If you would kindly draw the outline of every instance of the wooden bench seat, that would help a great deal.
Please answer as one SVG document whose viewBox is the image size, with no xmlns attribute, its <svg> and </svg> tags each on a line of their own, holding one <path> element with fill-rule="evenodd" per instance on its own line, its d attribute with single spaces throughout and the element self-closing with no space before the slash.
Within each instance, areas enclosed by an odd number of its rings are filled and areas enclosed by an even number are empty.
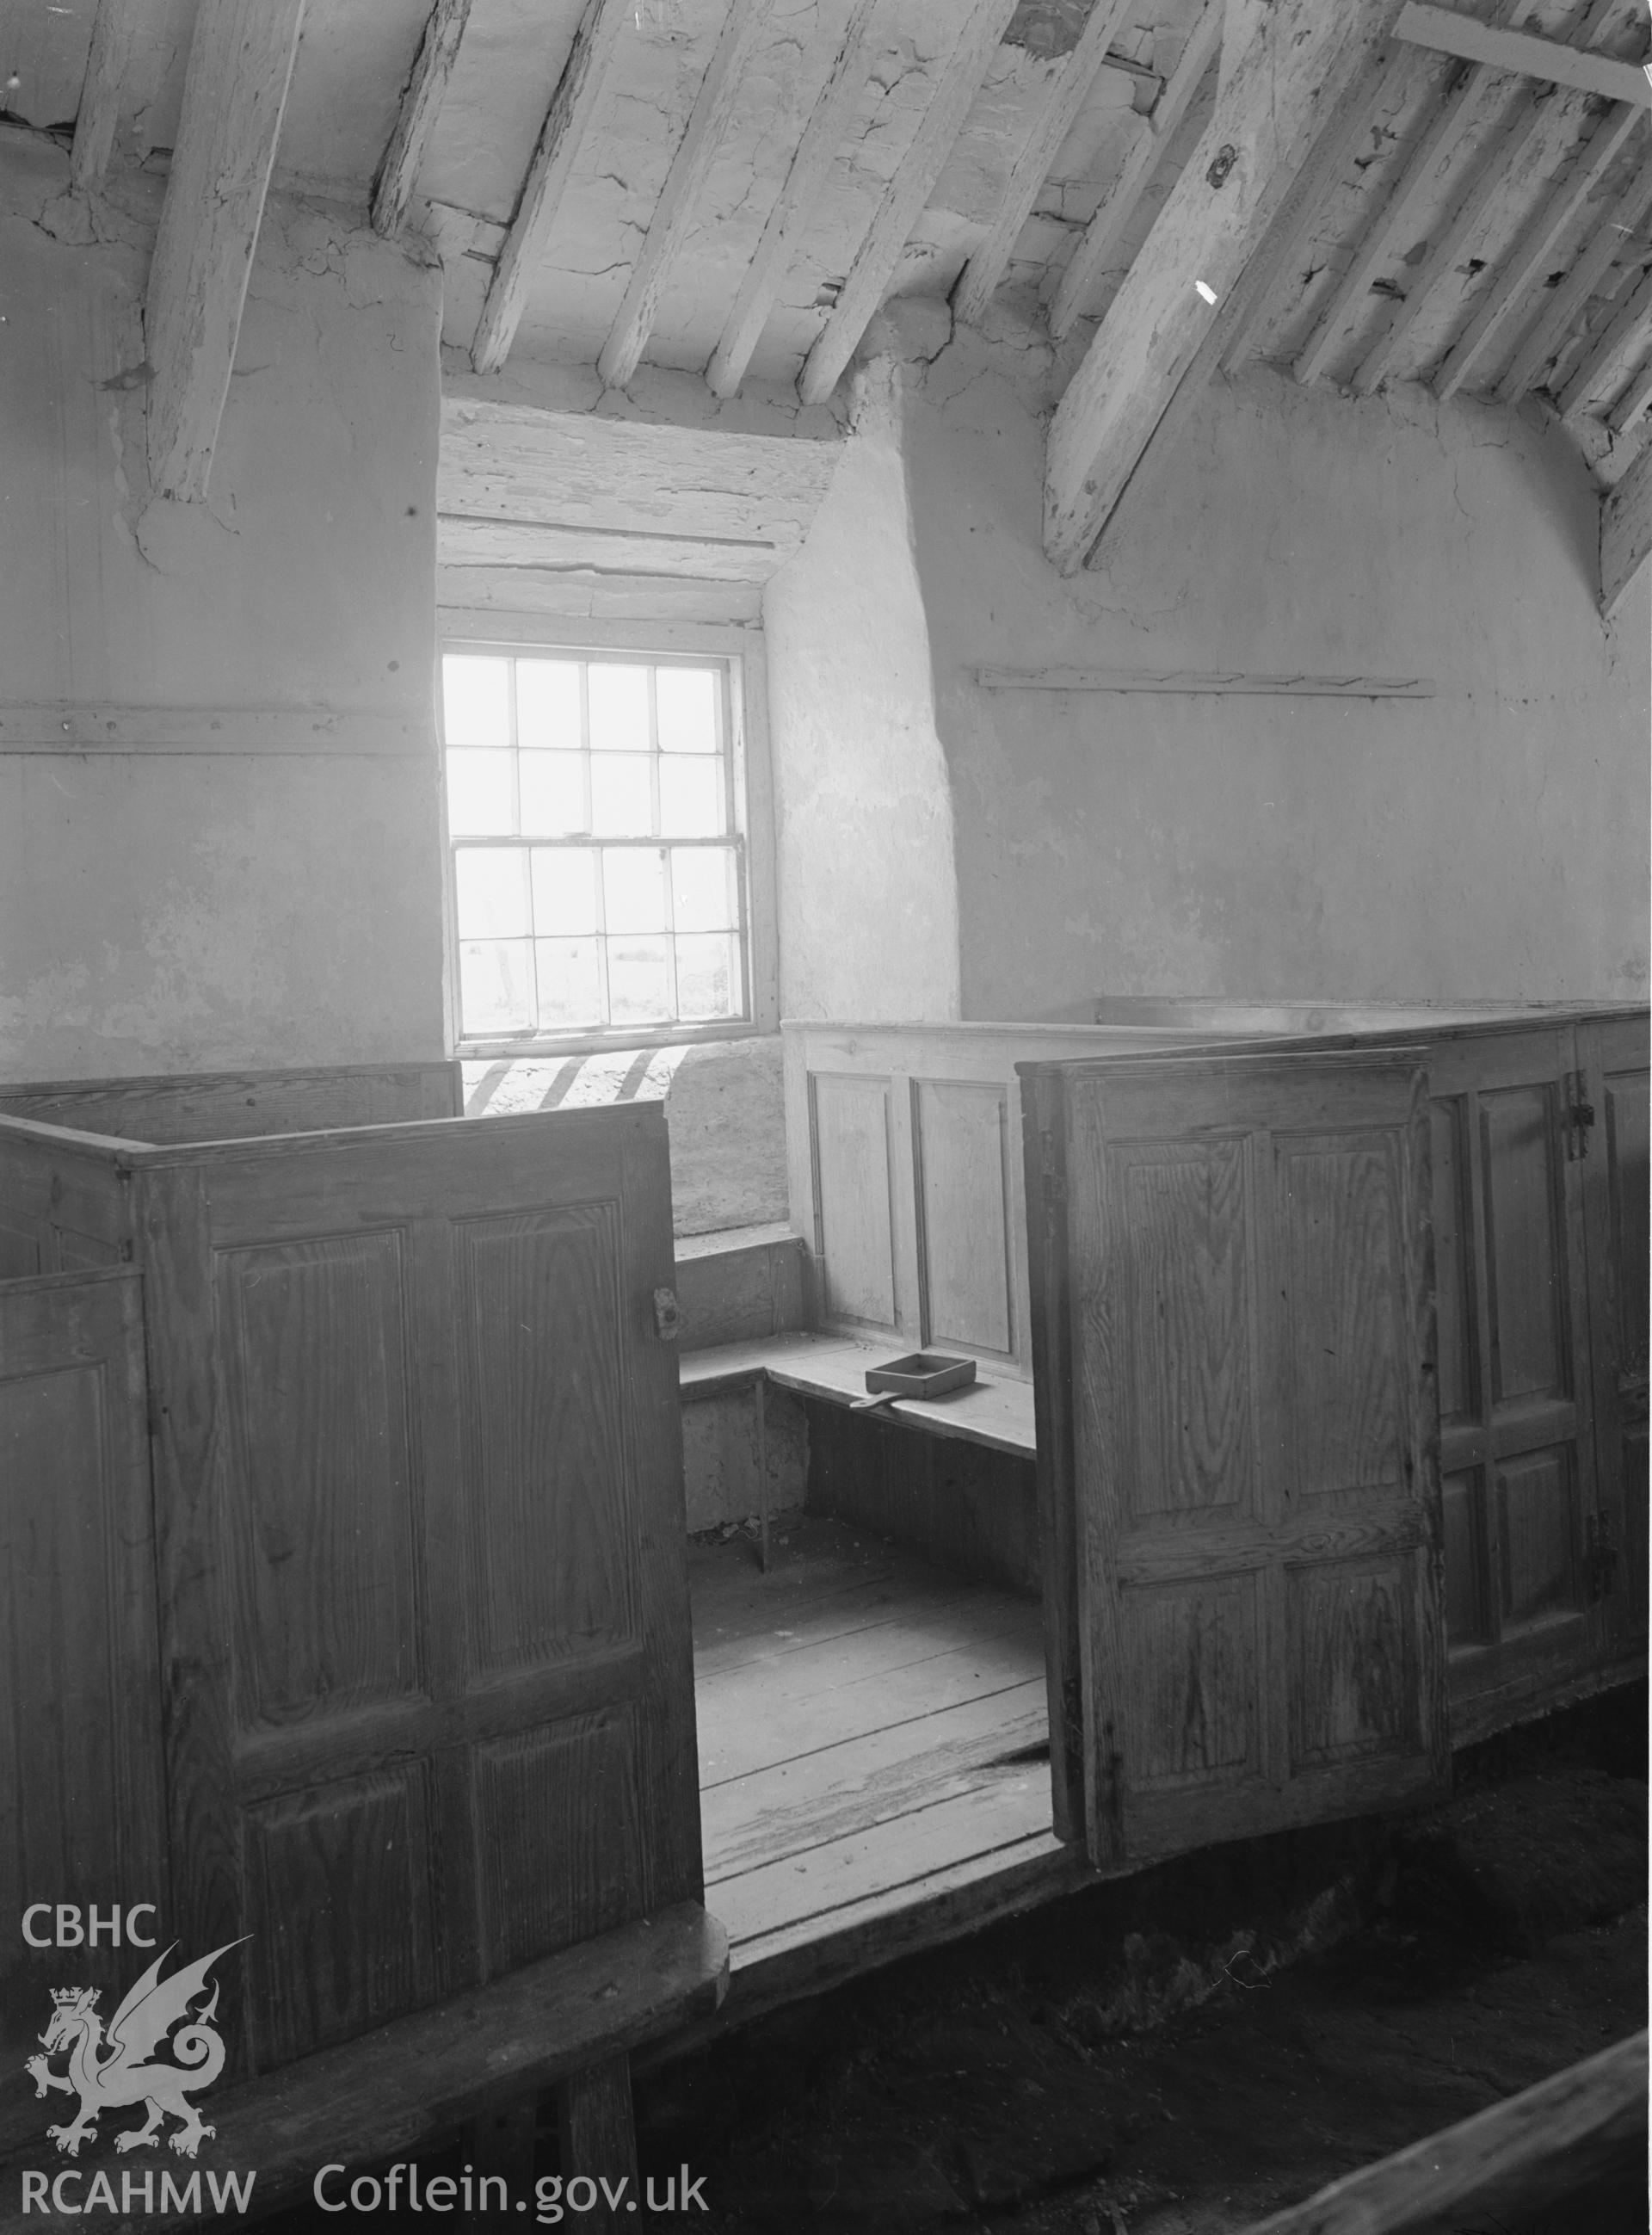
<svg viewBox="0 0 1652 2235">
<path fill-rule="evenodd" d="M 715 2012 L 727 1988 L 729 1944 L 722 1924 L 693 1902 L 587 1941 L 353 2040 L 201 2100 L 200 2109 L 215 2137 L 200 2151 L 200 2171 L 257 2171 L 249 2218 L 308 2199 L 318 2172 L 333 2163 L 348 2168 L 331 2186 L 341 2195 L 355 2175 L 451 2133 L 478 2116 L 558 2088 L 567 2178 L 583 2171 L 636 2181 L 627 2052 Z M 167 2173 L 180 2188 L 195 2167 L 164 2150 L 113 2158 L 109 2149 L 119 2129 L 139 2123 L 135 2109 L 107 2116 L 95 2151 L 75 2160 L 60 2155 L 43 2132 L 62 2113 L 63 2097 L 41 2103 L 41 2141 L 10 2158 L 1 2175 L 10 2213 L 0 2221 L 0 2235 L 41 2225 L 41 2212 L 17 2214 L 23 2169 L 81 2172 L 80 2197 L 101 2168 L 121 2194 L 121 2173 Z M 174 2226 L 217 2216 L 204 2178 L 202 2212 L 163 2215 Z"/>
<path fill-rule="evenodd" d="M 895 1355 L 899 1343 L 866 1344 L 833 1334 L 792 1333 L 757 1341 L 732 1343 L 688 1353 L 679 1359 L 680 1387 L 685 1399 L 723 1392 L 762 1380 L 801 1395 L 846 1405 L 866 1397 L 865 1369 Z M 1035 1454 L 1032 1385 L 1005 1373 L 982 1372 L 971 1386 L 935 1400 L 899 1399 L 883 1409 L 895 1418 L 930 1433 L 957 1438 L 1029 1458 Z"/>
</svg>

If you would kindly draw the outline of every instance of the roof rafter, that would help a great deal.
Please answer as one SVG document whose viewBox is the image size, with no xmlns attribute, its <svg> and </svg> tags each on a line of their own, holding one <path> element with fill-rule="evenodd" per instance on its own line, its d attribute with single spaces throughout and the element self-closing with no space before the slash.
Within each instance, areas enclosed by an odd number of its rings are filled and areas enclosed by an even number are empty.
<svg viewBox="0 0 1652 2235">
<path fill-rule="evenodd" d="M 939 76 L 918 128 L 872 219 L 837 300 L 810 350 L 799 377 L 798 390 L 804 403 L 819 403 L 830 395 L 876 311 L 918 217 L 928 201 L 1013 16 L 1018 0 L 974 0 L 974 5 Z"/>
<path fill-rule="evenodd" d="M 1614 209 L 1578 256 L 1571 270 L 1539 314 L 1519 346 L 1494 392 L 1497 401 L 1511 403 L 1525 392 L 1561 344 L 1570 325 L 1589 299 L 1622 247 L 1624 236 L 1633 233 L 1652 208 L 1652 159 L 1648 160 L 1620 196 Z"/>
<path fill-rule="evenodd" d="M 159 494 L 190 501 L 204 496 L 232 370 L 240 319 L 301 29 L 305 0 L 215 0 L 200 10 L 192 34 L 179 128 L 149 273 L 145 311 L 147 354 L 155 370 L 148 398 L 148 456 L 152 483 Z"/>
<path fill-rule="evenodd" d="M 789 268 L 798 233 L 810 216 L 842 143 L 869 72 L 871 56 L 866 42 L 869 25 L 878 0 L 856 0 L 833 62 L 706 371 L 707 383 L 715 395 L 726 399 L 737 392 Z"/>
<path fill-rule="evenodd" d="M 727 131 L 749 59 L 768 20 L 771 0 L 732 0 L 659 197 L 619 311 L 598 359 L 597 369 L 606 386 L 624 389 L 633 376 L 653 326 L 670 265 L 691 225 L 702 187 Z"/>
<path fill-rule="evenodd" d="M 1046 455 L 1044 547 L 1063 572 L 1074 572 L 1105 525 L 1200 349 L 1212 321 L 1208 304 L 1238 288 L 1325 126 L 1380 45 L 1384 0 L 1346 0 L 1329 9 L 1320 0 L 1274 0 L 1219 94 L 1210 128 L 1170 193 L 1054 414 Z"/>
<path fill-rule="evenodd" d="M 1207 0 L 1149 122 L 1131 145 L 1062 275 L 1050 312 L 1050 330 L 1057 338 L 1064 338 L 1081 313 L 1118 240 L 1128 225 L 1199 86 L 1221 48 L 1225 16 L 1224 0 Z"/>
<path fill-rule="evenodd" d="M 1652 554 L 1652 444 L 1644 445 L 1622 480 L 1602 501 L 1600 545 L 1601 607 L 1608 619 L 1616 613 Z"/>
<path fill-rule="evenodd" d="M 1624 103 L 1607 114 L 1567 174 L 1557 184 L 1493 281 L 1475 314 L 1446 357 L 1432 387 L 1437 398 L 1446 401 L 1462 387 L 1534 281 L 1563 233 L 1622 150 L 1640 121 L 1640 111 Z"/>
<path fill-rule="evenodd" d="M 1557 40 L 1516 30 L 1419 0 L 1407 0 L 1396 23 L 1396 35 L 1405 40 L 1485 65 L 1652 109 L 1652 86 L 1641 66 L 1599 56 Z"/>
<path fill-rule="evenodd" d="M 1074 124 L 1114 35 L 1132 4 L 1132 0 L 1095 0 L 1090 16 L 1033 122 L 1012 168 L 993 225 L 966 265 L 953 298 L 955 313 L 968 323 L 979 323 L 1000 282 L 1018 239 L 1032 213 L 1060 147 Z"/>
<path fill-rule="evenodd" d="M 1281 199 L 1262 242 L 1240 281 L 1220 305 L 1207 333 L 1128 482 L 1125 493 L 1150 483 L 1156 463 L 1183 450 L 1204 390 L 1218 370 L 1231 370 L 1243 361 L 1262 318 L 1270 293 L 1301 253 L 1321 213 L 1324 197 L 1340 176 L 1350 149 L 1359 142 L 1409 61 L 1405 53 L 1390 50 L 1371 74 L 1362 74 L 1348 86 L 1311 151 Z M 1109 545 L 1126 512 L 1123 501 L 1110 515 L 1087 558 L 1092 567 L 1105 566 Z"/>
<path fill-rule="evenodd" d="M 1612 389 L 1629 359 L 1652 335 L 1652 270 L 1646 272 L 1563 387 L 1557 401 L 1563 418 L 1573 422 L 1583 416 L 1592 402 Z"/>
<path fill-rule="evenodd" d="M 97 185 L 108 167 L 118 121 L 120 100 L 133 55 L 141 19 L 140 0 L 98 0 L 75 122 L 70 161 L 70 186 L 83 192 Z"/>
<path fill-rule="evenodd" d="M 601 97 L 608 66 L 633 0 L 588 0 L 543 124 L 516 210 L 501 249 L 471 347 L 472 364 L 479 374 L 496 371 L 507 357 L 526 303 L 528 288 L 554 222 L 572 167 Z"/>
<path fill-rule="evenodd" d="M 469 16 L 472 0 L 436 0 L 401 103 L 398 118 L 378 171 L 371 203 L 371 224 L 381 235 L 392 237 L 403 225 L 421 165 L 450 78 Z"/>
</svg>

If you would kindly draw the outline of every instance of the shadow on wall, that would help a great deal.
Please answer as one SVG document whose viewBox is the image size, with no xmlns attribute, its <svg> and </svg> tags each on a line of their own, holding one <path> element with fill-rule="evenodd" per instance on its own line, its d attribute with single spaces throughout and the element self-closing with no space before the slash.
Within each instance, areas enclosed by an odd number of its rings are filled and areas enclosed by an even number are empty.
<svg viewBox="0 0 1652 2235">
<path fill-rule="evenodd" d="M 583 1055 L 466 1062 L 462 1065 L 464 1115 L 473 1117 L 581 1108 L 650 1098 L 665 1100 L 671 1150 L 674 1232 L 680 1236 L 787 1219 L 788 1208 L 780 1037 L 771 1034 L 744 1039 Z"/>
</svg>

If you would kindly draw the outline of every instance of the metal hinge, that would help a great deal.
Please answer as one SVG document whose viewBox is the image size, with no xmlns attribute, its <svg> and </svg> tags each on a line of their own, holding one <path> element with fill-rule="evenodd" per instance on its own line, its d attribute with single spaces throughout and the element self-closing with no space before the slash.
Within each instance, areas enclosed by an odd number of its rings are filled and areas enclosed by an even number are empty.
<svg viewBox="0 0 1652 2235">
<path fill-rule="evenodd" d="M 1584 1159 L 1589 1152 L 1589 1133 L 1596 1123 L 1596 1114 L 1593 1105 L 1585 1099 L 1586 1079 L 1583 1071 L 1572 1071 L 1564 1074 L 1563 1089 L 1566 1100 L 1564 1120 L 1566 1133 L 1566 1154 L 1569 1161 Z"/>
<path fill-rule="evenodd" d="M 675 1291 L 666 1286 L 654 1288 L 652 1299 L 654 1319 L 657 1334 L 662 1340 L 672 1342 L 678 1340 L 681 1330 L 681 1312 Z"/>
<path fill-rule="evenodd" d="M 1611 1543 L 1610 1517 L 1607 1513 L 1596 1512 L 1587 1516 L 1588 1553 L 1587 1557 L 1588 1597 L 1591 1605 L 1611 1595 L 1615 1586 L 1615 1574 L 1620 1557 L 1617 1550 Z"/>
<path fill-rule="evenodd" d="M 1067 1186 L 1065 1176 L 1056 1166 L 1055 1136 L 1046 1129 L 1040 1133 L 1041 1161 L 1041 1193 L 1046 1210 L 1065 1207 L 1067 1198 Z"/>
</svg>

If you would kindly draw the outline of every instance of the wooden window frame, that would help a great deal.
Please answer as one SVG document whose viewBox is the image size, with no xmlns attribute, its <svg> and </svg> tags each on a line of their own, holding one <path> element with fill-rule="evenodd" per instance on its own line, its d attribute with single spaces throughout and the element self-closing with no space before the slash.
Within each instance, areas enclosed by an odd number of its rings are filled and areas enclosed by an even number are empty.
<svg viewBox="0 0 1652 2235">
<path fill-rule="evenodd" d="M 563 655 L 598 659 L 616 653 L 668 663 L 676 656 L 717 659 L 725 663 L 735 831 L 744 845 L 747 1014 L 736 1019 L 586 1028 L 562 1032 L 466 1037 L 461 1032 L 454 848 L 448 827 L 445 762 L 440 769 L 439 793 L 443 861 L 444 1003 L 448 1048 L 459 1060 L 567 1056 L 753 1038 L 778 1030 L 778 970 L 772 777 L 768 730 L 765 648 L 761 627 L 672 621 L 561 620 L 544 616 L 444 608 L 438 613 L 436 691 L 440 708 L 441 660 L 446 654 Z"/>
</svg>

